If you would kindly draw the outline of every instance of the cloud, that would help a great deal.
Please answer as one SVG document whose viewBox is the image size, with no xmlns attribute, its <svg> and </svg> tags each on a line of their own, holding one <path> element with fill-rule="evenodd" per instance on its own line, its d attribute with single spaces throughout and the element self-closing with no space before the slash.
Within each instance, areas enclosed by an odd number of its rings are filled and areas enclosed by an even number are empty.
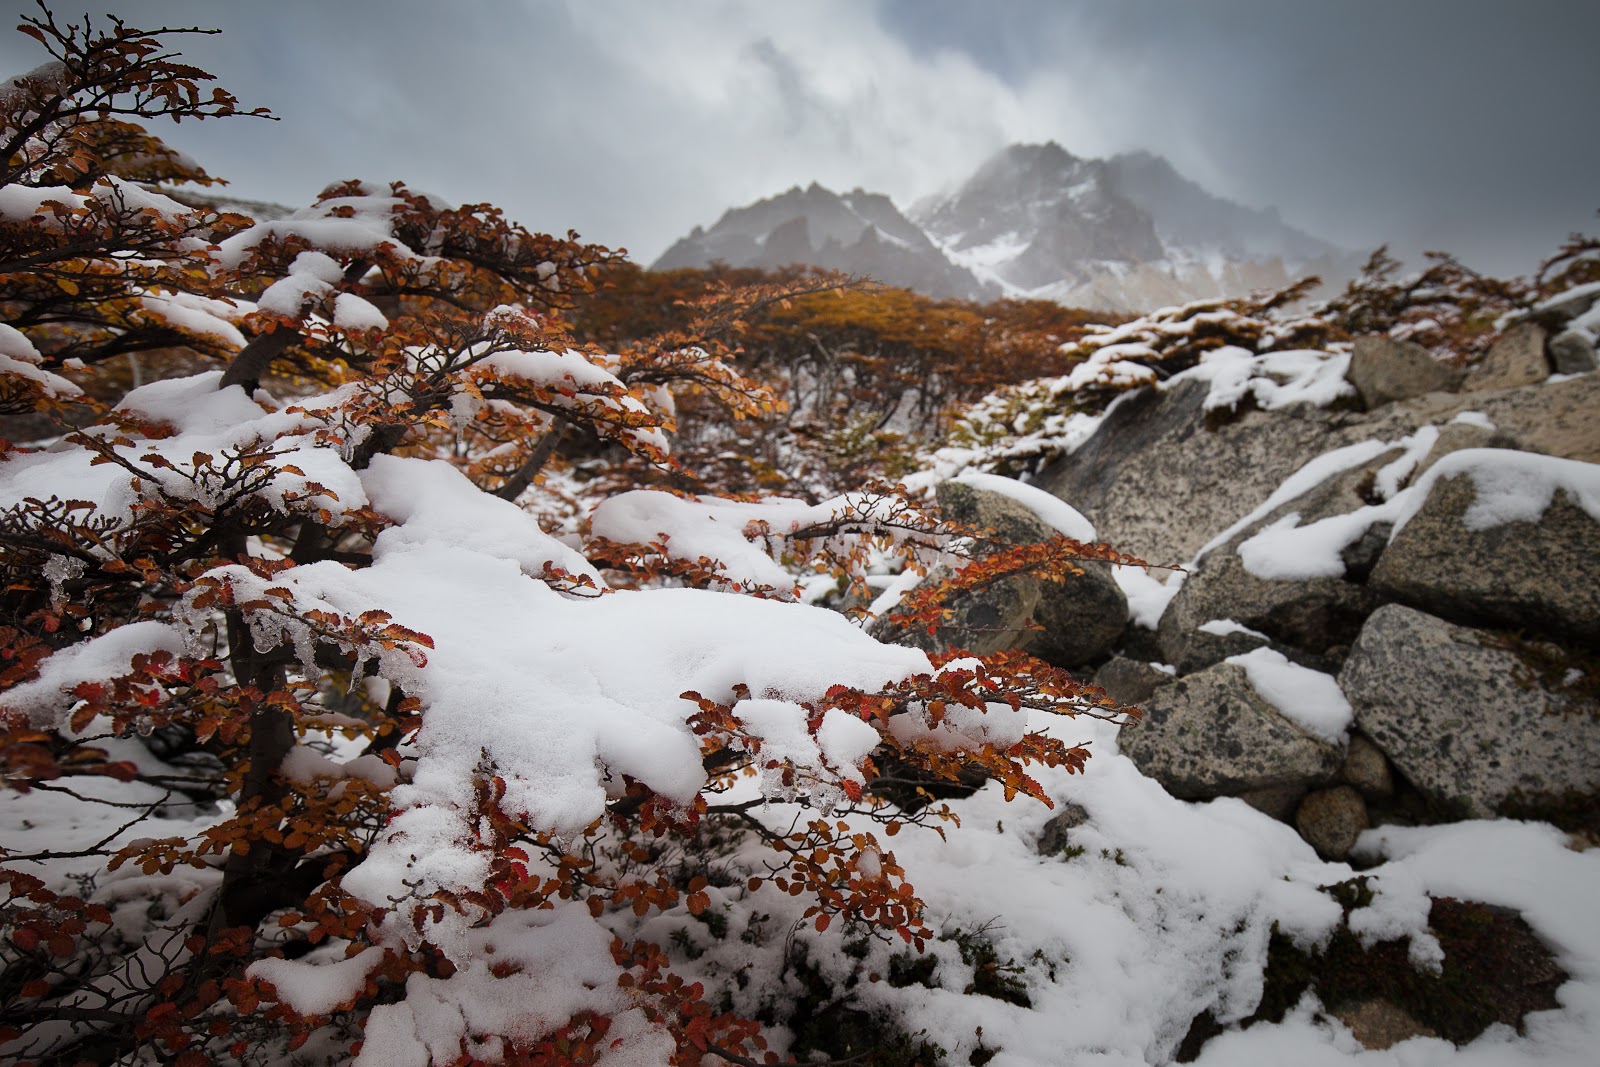
<svg viewBox="0 0 1600 1067">
<path fill-rule="evenodd" d="M 302 202 L 333 179 L 397 177 L 456 201 L 491 200 L 528 225 L 626 247 L 646 261 L 695 224 L 711 224 L 725 209 L 807 182 L 887 192 L 902 204 L 960 179 L 1007 142 L 1055 140 L 1082 156 L 1149 148 L 1213 191 L 1255 206 L 1277 204 L 1290 222 L 1360 249 L 1384 241 L 1459 251 L 1495 270 L 1526 270 L 1565 233 L 1592 220 L 1600 147 L 1587 133 L 1597 86 L 1586 51 L 1600 17 L 1581 5 L 1536 10 L 1478 0 L 1310 5 L 1264 0 L 1116 4 L 1013 0 L 1002 7 L 945 0 L 814 1 L 783 6 L 708 0 L 669 4 L 536 0 L 483 6 L 415 1 L 222 5 L 196 0 L 141 0 L 135 24 L 220 25 L 224 33 L 179 45 L 248 103 L 269 105 L 284 121 L 184 124 L 171 138 L 246 196 Z M 0 34 L 0 69 L 23 70 L 38 63 L 37 47 L 19 35 Z"/>
</svg>

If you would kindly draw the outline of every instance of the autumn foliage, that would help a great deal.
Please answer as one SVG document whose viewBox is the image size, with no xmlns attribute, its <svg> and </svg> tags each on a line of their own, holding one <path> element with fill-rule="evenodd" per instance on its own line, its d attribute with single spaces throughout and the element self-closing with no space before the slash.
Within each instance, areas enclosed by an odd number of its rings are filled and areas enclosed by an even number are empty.
<svg viewBox="0 0 1600 1067">
<path fill-rule="evenodd" d="M 702 916 L 731 893 L 802 902 L 778 938 L 834 925 L 918 950 L 930 935 L 921 902 L 886 841 L 906 826 L 952 818 L 937 802 L 896 803 L 878 781 L 890 763 L 936 783 L 979 771 L 1007 793 L 1048 801 L 1028 765 L 1080 768 L 1088 752 L 1028 727 L 1028 713 L 1122 715 L 1102 694 L 1023 656 L 929 662 L 916 650 L 878 645 L 839 615 L 795 603 L 798 573 L 858 581 L 872 562 L 962 563 L 961 536 L 887 481 L 841 497 L 846 478 L 888 474 L 882 434 L 928 434 L 958 401 L 1054 366 L 1080 318 L 1044 304 L 965 307 L 808 275 L 761 279 L 641 274 L 608 249 L 522 229 L 489 204 L 451 205 L 401 184 L 336 183 L 288 218 L 265 222 L 187 204 L 176 186 L 213 181 L 136 121 L 255 115 L 168 49 L 186 31 L 64 24 L 45 11 L 22 26 L 55 59 L 0 95 L 5 199 L 0 210 L 0 405 L 50 433 L 1 445 L 0 765 L 12 800 L 60 814 L 82 833 L 69 842 L 0 843 L 0 1056 L 11 1062 L 266 1062 L 298 1055 L 379 1063 L 777 1062 L 758 1020 L 729 1009 L 644 932 L 655 916 Z M 1058 570 L 1106 551 L 1062 540 L 1037 557 L 989 557 L 963 581 L 984 582 L 1005 565 Z M 201 372 L 125 391 L 132 358 L 155 351 Z M 760 865 L 714 862 L 729 840 L 766 850 Z M 775 487 L 808 496 L 783 502 L 712 495 Z M 936 598 L 912 604 L 908 624 L 937 623 Z"/>
</svg>

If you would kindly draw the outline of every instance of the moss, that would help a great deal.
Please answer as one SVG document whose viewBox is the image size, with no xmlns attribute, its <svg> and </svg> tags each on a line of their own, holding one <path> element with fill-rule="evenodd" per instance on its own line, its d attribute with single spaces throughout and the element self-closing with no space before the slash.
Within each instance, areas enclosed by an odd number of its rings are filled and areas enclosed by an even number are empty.
<svg viewBox="0 0 1600 1067">
<path fill-rule="evenodd" d="M 1027 1008 L 1033 1006 L 1025 984 L 1021 977 L 1026 970 L 1013 959 L 1001 960 L 992 942 L 983 935 L 982 929 L 974 932 L 957 931 L 942 938 L 956 943 L 964 962 L 973 967 L 973 981 L 964 989 L 964 993 L 982 995 Z"/>
<path fill-rule="evenodd" d="M 802 953 L 790 961 L 804 993 L 792 1001 L 780 1018 L 764 1012 L 761 1022 L 784 1021 L 795 1035 L 792 1053 L 800 1062 L 819 1057 L 830 1061 L 847 1060 L 862 1067 L 945 1067 L 947 1051 L 925 1039 L 923 1034 L 908 1034 L 887 1014 L 866 1011 L 855 1004 L 852 992 L 860 978 L 854 972 L 839 989 L 813 967 Z M 910 985 L 910 973 L 922 974 L 919 964 L 924 960 L 936 966 L 936 959 L 903 953 L 891 959 L 890 985 Z M 930 984 L 933 967 L 928 967 L 923 984 Z M 903 968 L 896 982 L 897 961 Z"/>
<path fill-rule="evenodd" d="M 918 985 L 928 988 L 934 988 L 934 977 L 938 967 L 938 958 L 932 955 L 903 952 L 891 957 L 887 982 L 891 987 L 902 988 L 912 985 Z"/>
<path fill-rule="evenodd" d="M 1567 978 L 1544 946 L 1514 911 L 1479 903 L 1437 897 L 1430 908 L 1429 926 L 1446 954 L 1440 973 L 1419 972 L 1410 964 L 1406 940 L 1381 942 L 1368 949 L 1343 925 L 1325 947 L 1303 950 L 1275 929 L 1270 942 L 1263 1002 L 1252 1020 L 1280 1021 L 1309 988 L 1330 1011 L 1376 999 L 1393 1004 L 1443 1037 L 1460 1045 L 1472 1040 L 1497 1021 L 1520 1029 L 1527 1012 L 1558 1007 L 1553 991 Z"/>
<path fill-rule="evenodd" d="M 944 1067 L 946 1053 L 944 1049 L 925 1040 L 923 1036 L 907 1034 L 885 1018 L 855 1008 L 835 1005 L 791 1025 L 796 1037 L 791 1050 L 801 1063 L 818 1052 L 831 1061 L 847 1060 L 862 1067 Z"/>
<path fill-rule="evenodd" d="M 725 939 L 728 932 L 728 917 L 726 909 L 709 908 L 691 917 L 704 925 L 711 936 L 719 940 Z"/>
<path fill-rule="evenodd" d="M 1600 794 L 1575 790 L 1557 794 L 1531 794 L 1520 791 L 1512 793 L 1500 806 L 1500 813 L 1511 818 L 1548 822 L 1569 833 L 1581 835 L 1590 839 L 1600 839 Z"/>
<path fill-rule="evenodd" d="M 1279 1023 L 1310 990 L 1330 1013 L 1377 1000 L 1393 1005 L 1436 1034 L 1459 1045 L 1472 1041 L 1495 1022 L 1521 1029 L 1527 1013 L 1559 1007 L 1554 991 L 1568 978 L 1516 911 L 1452 898 L 1434 898 L 1430 907 L 1429 927 L 1445 952 L 1440 973 L 1419 971 L 1411 965 L 1407 940 L 1380 942 L 1366 949 L 1343 922 L 1325 946 L 1304 949 L 1274 926 L 1269 943 L 1262 1000 L 1255 1013 L 1238 1025 L 1245 1029 L 1259 1022 Z M 1184 1064 L 1197 1058 L 1204 1044 L 1225 1029 L 1208 1010 L 1195 1018 L 1173 1058 Z M 1322 888 L 1341 905 L 1345 915 L 1371 903 L 1373 895 L 1364 876 Z"/>
<path fill-rule="evenodd" d="M 1552 714 L 1584 714 L 1600 718 L 1600 650 L 1568 648 L 1547 640 L 1535 639 L 1514 631 L 1491 631 L 1485 644 L 1512 652 L 1519 661 L 1513 672 L 1513 679 L 1525 690 L 1545 692 L 1563 698 L 1547 709 Z"/>
</svg>

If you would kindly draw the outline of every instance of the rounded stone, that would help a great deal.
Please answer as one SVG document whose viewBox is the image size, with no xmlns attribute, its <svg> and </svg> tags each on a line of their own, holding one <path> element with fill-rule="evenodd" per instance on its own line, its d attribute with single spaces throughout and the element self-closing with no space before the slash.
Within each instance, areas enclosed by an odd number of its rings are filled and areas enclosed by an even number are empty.
<svg viewBox="0 0 1600 1067">
<path fill-rule="evenodd" d="M 1350 785 L 1312 791 L 1300 803 L 1295 822 L 1300 834 L 1323 857 L 1330 860 L 1344 860 L 1354 846 L 1360 833 L 1370 826 L 1366 805 L 1360 793 Z"/>
<path fill-rule="evenodd" d="M 1380 803 L 1390 800 L 1393 796 L 1395 787 L 1393 774 L 1387 758 L 1373 742 L 1364 736 L 1358 734 L 1351 737 L 1341 774 L 1345 782 L 1357 789 L 1367 800 Z"/>
</svg>

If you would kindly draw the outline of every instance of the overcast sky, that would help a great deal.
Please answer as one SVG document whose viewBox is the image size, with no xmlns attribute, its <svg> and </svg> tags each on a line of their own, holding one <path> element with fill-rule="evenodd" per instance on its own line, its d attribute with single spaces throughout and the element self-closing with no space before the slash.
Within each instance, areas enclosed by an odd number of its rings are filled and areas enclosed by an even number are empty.
<svg viewBox="0 0 1600 1067">
<path fill-rule="evenodd" d="M 1008 142 L 1055 140 L 1078 156 L 1149 149 L 1210 190 L 1252 206 L 1276 205 L 1289 222 L 1347 247 L 1444 248 L 1494 273 L 1526 273 L 1571 230 L 1599 231 L 1600 4 L 1590 0 L 1085 0 L 804 0 L 769 2 L 552 0 L 452 3 L 437 0 L 76 1 L 61 12 L 112 10 L 131 23 L 221 27 L 221 36 L 184 38 L 177 45 L 249 106 L 268 106 L 282 121 L 231 120 L 183 125 L 168 136 L 242 196 L 300 204 L 333 179 L 397 178 L 455 201 L 492 200 L 524 224 L 627 248 L 645 263 L 696 224 L 710 225 L 725 209 L 808 182 L 886 192 L 902 205 L 961 179 Z M 31 39 L 0 34 L 0 71 L 21 72 L 44 58 Z M 4 0 L 14 17 L 32 8 Z"/>
</svg>

